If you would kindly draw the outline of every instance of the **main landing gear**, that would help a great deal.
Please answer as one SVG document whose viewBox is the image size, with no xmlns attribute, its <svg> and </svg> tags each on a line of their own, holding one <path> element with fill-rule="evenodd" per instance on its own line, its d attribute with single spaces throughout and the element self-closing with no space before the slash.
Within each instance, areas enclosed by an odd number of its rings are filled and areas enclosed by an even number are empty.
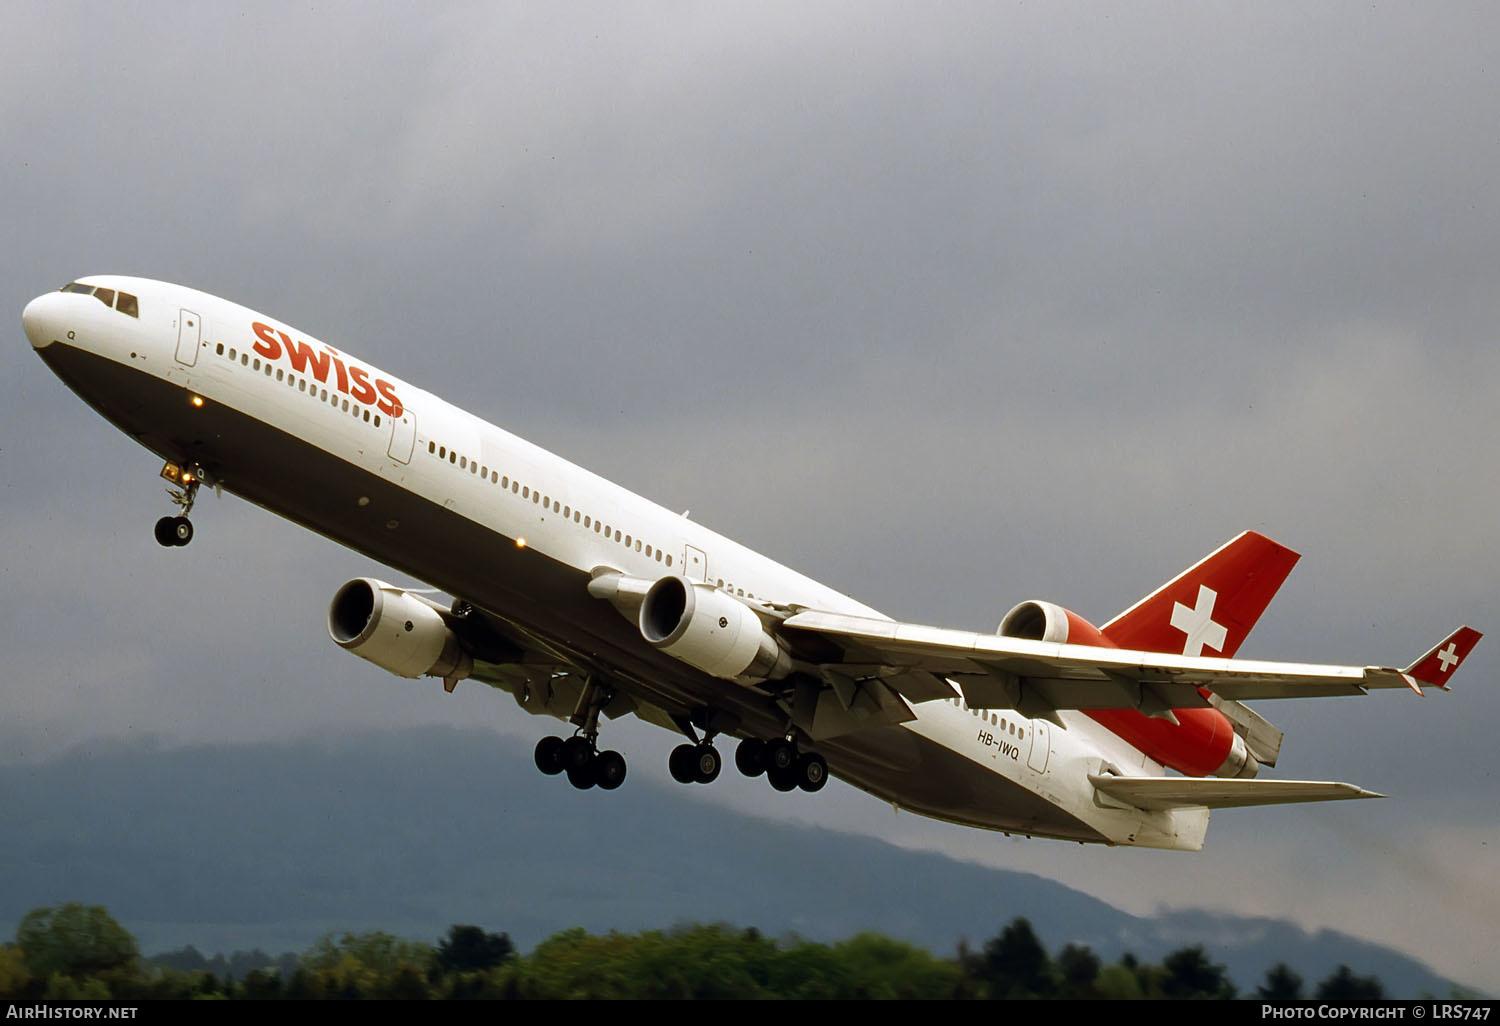
<svg viewBox="0 0 1500 1026">
<path fill-rule="evenodd" d="M 615 790 L 624 782 L 627 770 L 625 760 L 618 752 L 597 750 L 599 710 L 614 696 L 612 690 L 591 681 L 583 692 L 571 720 L 579 729 L 567 740 L 554 736 L 543 737 L 536 745 L 534 759 L 537 768 L 547 775 L 565 774 L 575 789 L 584 790 L 597 786 L 604 790 Z"/>
<path fill-rule="evenodd" d="M 623 783 L 627 770 L 624 758 L 616 751 L 599 752 L 595 741 L 581 734 L 577 734 L 565 740 L 556 736 L 548 736 L 541 739 L 535 748 L 534 759 L 537 768 L 547 775 L 565 774 L 575 788 L 584 790 L 597 786 L 604 790 L 614 790 Z"/>
<path fill-rule="evenodd" d="M 786 792 L 799 788 L 807 792 L 817 792 L 825 786 L 828 778 L 827 761 L 818 753 L 799 753 L 793 740 L 780 738 L 765 741 L 751 737 L 740 742 L 735 754 L 736 767 L 746 777 L 755 777 L 764 773 L 772 787 L 777 791 Z"/>
<path fill-rule="evenodd" d="M 195 531 L 189 517 L 200 487 L 208 477 L 200 466 L 186 467 L 169 461 L 164 467 L 160 476 L 180 486 L 166 490 L 174 503 L 181 508 L 181 515 L 164 517 L 157 521 L 154 530 L 156 541 L 164 547 L 178 547 L 187 545 L 192 539 Z"/>
</svg>

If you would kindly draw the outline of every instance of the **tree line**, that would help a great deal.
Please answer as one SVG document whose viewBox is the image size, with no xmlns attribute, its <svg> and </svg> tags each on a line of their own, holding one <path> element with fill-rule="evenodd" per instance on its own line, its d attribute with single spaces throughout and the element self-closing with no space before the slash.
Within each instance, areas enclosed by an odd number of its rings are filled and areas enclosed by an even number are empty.
<svg viewBox="0 0 1500 1026">
<path fill-rule="evenodd" d="M 832 944 L 766 937 L 754 928 L 737 929 L 721 924 L 684 926 L 669 930 L 596 935 L 577 928 L 555 934 L 523 955 L 504 934 L 456 924 L 434 945 L 378 931 L 324 936 L 302 954 L 271 957 L 259 952 L 207 959 L 192 947 L 146 960 L 133 937 L 102 907 L 73 903 L 33 910 L 21 920 L 13 943 L 0 947 L 0 998 L 16 1000 L 287 999 L 741 999 L 745 998 L 910 999 L 1150 999 L 1377 1000 L 1386 996 L 1378 978 L 1357 975 L 1345 965 L 1312 986 L 1285 963 L 1272 967 L 1258 986 L 1243 995 L 1201 945 L 1182 947 L 1153 965 L 1127 954 L 1108 966 L 1086 945 L 1068 944 L 1054 954 L 1045 949 L 1027 918 L 1017 918 L 977 948 L 962 942 L 953 957 L 941 958 L 917 946 L 869 932 Z"/>
</svg>

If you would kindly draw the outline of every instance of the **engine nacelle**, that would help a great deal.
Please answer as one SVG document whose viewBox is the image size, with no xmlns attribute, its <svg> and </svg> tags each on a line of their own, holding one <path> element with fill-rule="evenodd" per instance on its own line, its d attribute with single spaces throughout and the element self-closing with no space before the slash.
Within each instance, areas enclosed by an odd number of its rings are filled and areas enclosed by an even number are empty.
<svg viewBox="0 0 1500 1026">
<path fill-rule="evenodd" d="M 1172 710 L 1176 722 L 1160 717 L 1150 717 L 1132 709 L 1088 709 L 1084 713 L 1155 760 L 1186 775 L 1251 778 L 1257 775 L 1259 764 L 1229 720 L 1218 709 L 1193 707 Z M 1001 636 L 1062 644 L 1074 644 L 1110 648 L 1120 647 L 1090 622 L 1068 609 L 1046 601 L 1027 601 L 1012 608 L 1002 620 L 996 632 Z"/>
<path fill-rule="evenodd" d="M 746 605 L 710 585 L 694 582 L 679 576 L 667 576 L 652 585 L 641 604 L 638 625 L 644 639 L 666 653 L 716 677 L 749 684 L 785 676 L 791 669 L 790 657 L 783 645 L 766 631 L 758 615 Z"/>
<path fill-rule="evenodd" d="M 1004 617 L 996 631 L 1001 636 L 1064 644 L 1079 644 L 1100 647 L 1118 647 L 1101 633 L 1093 624 L 1070 610 L 1050 602 L 1032 600 L 1015 605 Z"/>
<path fill-rule="evenodd" d="M 436 608 L 419 597 L 388 584 L 369 578 L 358 578 L 340 587 L 330 605 L 327 624 L 330 637 L 341 647 L 400 677 L 436 676 L 449 680 L 463 679 L 472 672 L 473 660 Z"/>
</svg>

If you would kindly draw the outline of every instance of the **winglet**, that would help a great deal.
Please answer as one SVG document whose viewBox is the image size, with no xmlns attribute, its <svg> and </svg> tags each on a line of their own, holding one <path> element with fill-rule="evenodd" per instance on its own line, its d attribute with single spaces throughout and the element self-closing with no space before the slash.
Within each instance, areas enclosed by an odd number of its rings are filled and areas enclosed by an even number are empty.
<svg viewBox="0 0 1500 1026">
<path fill-rule="evenodd" d="M 1448 681 L 1482 637 L 1481 633 L 1465 625 L 1455 631 L 1414 663 L 1401 672 L 1411 686 L 1420 694 L 1420 685 L 1424 684 L 1447 690 Z"/>
</svg>

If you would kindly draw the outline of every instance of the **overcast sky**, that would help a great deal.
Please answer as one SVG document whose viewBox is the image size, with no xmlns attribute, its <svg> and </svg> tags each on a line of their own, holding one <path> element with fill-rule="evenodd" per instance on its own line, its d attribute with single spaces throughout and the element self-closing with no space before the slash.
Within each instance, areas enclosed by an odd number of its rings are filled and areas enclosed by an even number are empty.
<svg viewBox="0 0 1500 1026">
<path fill-rule="evenodd" d="M 26 300 L 80 275 L 115 271 L 182 282 L 268 312 L 903 619 L 988 630 L 1015 601 L 1047 597 L 1101 622 L 1241 529 L 1260 529 L 1305 555 L 1242 655 L 1333 662 L 1406 663 L 1460 622 L 1495 630 L 1500 274 L 1500 17 L 1489 4 L 833 4 L 120 5 L 10 2 L 0 37 L 0 309 L 11 311 L 8 356 L 0 360 L 0 621 L 5 653 L 0 750 L 8 761 L 43 758 L 100 735 L 179 742 L 280 737 L 336 726 L 478 721 L 527 743 L 550 728 L 489 689 L 400 682 L 337 650 L 323 632 L 324 606 L 342 581 L 380 568 L 236 498 L 200 500 L 191 548 L 161 551 L 150 526 L 169 509 L 155 459 L 86 408 L 31 353 L 18 321 Z M 818 796 L 781 796 L 728 774 L 702 797 L 1048 874 L 1136 912 L 1183 903 L 1282 916 L 1391 943 L 1466 983 L 1500 991 L 1493 945 L 1500 843 L 1493 746 L 1500 705 L 1500 637 L 1484 642 L 1448 694 L 1259 705 L 1287 734 L 1278 776 L 1349 781 L 1393 795 L 1387 802 L 1217 813 L 1202 855 L 1083 848 L 932 825 L 837 784 Z M 636 779 L 664 776 L 669 735 L 638 726 L 615 734 Z"/>
</svg>

